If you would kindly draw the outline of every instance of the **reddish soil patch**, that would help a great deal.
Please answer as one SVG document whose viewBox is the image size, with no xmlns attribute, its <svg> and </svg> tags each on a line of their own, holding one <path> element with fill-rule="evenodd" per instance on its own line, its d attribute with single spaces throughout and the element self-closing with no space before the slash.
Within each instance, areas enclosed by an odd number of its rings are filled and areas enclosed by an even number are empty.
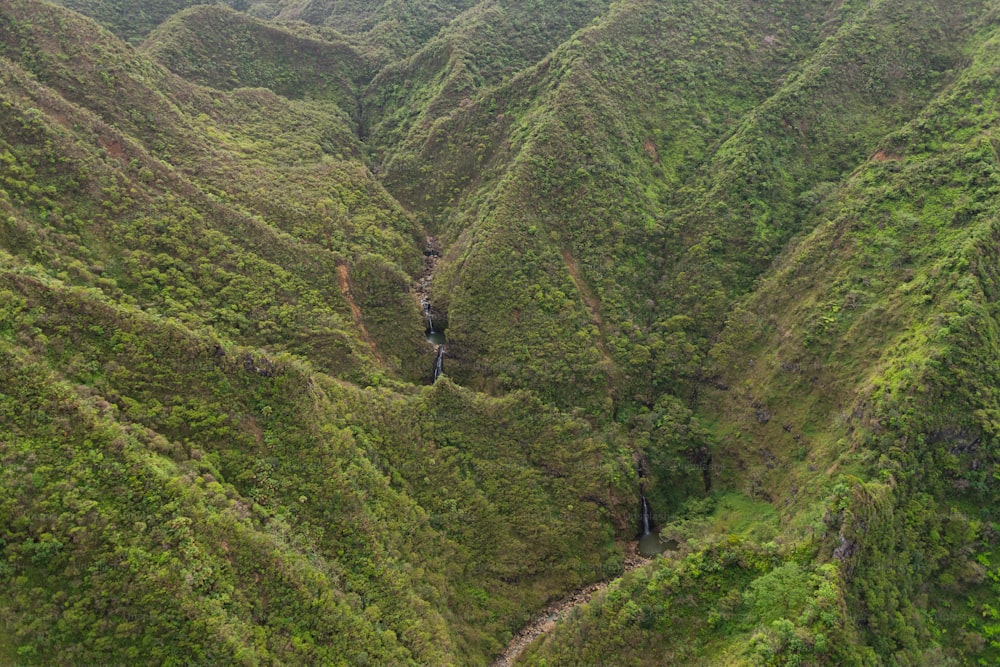
<svg viewBox="0 0 1000 667">
<path fill-rule="evenodd" d="M 71 125 L 68 118 L 65 113 L 57 111 L 51 111 L 50 116 L 58 123 L 64 127 L 71 128 Z"/>
<path fill-rule="evenodd" d="M 99 135 L 98 140 L 99 144 L 112 156 L 121 160 L 126 160 L 127 156 L 121 143 L 117 139 L 104 137 L 103 135 Z"/>
<path fill-rule="evenodd" d="M 340 288 L 351 309 L 353 319 L 358 329 L 363 340 L 370 348 L 373 355 L 379 363 L 384 363 L 375 342 L 371 337 L 365 326 L 362 311 L 356 303 L 353 297 L 350 285 L 349 272 L 347 265 L 337 265 L 338 280 Z"/>
<path fill-rule="evenodd" d="M 264 432 L 257 420 L 254 417 L 248 416 L 242 420 L 242 426 L 246 429 L 251 432 L 255 439 L 255 441 L 258 445 L 262 445 L 264 442 Z"/>
<path fill-rule="evenodd" d="M 892 161 L 899 160 L 901 156 L 888 152 L 883 149 L 881 149 L 871 156 L 871 160 L 875 162 L 879 162 Z"/>
<path fill-rule="evenodd" d="M 584 301 L 593 320 L 599 328 L 603 326 L 603 321 L 599 309 L 599 302 L 589 291 L 581 277 L 578 266 L 573 257 L 568 250 L 563 250 L 562 255 L 567 268 L 574 285 Z"/>
<path fill-rule="evenodd" d="M 647 138 L 643 146 L 644 151 L 656 162 L 659 162 L 658 152 L 655 144 L 651 138 Z"/>
<path fill-rule="evenodd" d="M 598 330 L 596 345 L 603 358 L 603 362 L 609 381 L 609 393 L 612 389 L 614 363 L 605 344 L 604 322 L 600 312 L 600 306 L 599 302 L 590 291 L 581 276 L 574 258 L 568 250 L 563 250 L 562 255 L 568 271 L 573 282 Z"/>
</svg>

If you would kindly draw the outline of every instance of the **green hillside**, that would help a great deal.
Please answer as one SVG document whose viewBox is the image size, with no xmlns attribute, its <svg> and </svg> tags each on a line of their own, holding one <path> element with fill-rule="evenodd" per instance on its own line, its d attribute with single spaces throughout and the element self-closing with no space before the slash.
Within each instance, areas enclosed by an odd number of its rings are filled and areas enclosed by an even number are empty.
<svg viewBox="0 0 1000 667">
<path fill-rule="evenodd" d="M 992 665 L 1000 655 L 1000 279 L 1000 5 L 991 0 L 721 2 L 558 0 L 549 3 L 285 1 L 223 3 L 11 0 L 0 6 L 0 613 L 0 664 L 489 665 L 546 605 L 575 591 L 574 603 L 515 659 L 529 665 Z M 667 552 L 642 564 L 634 556 L 643 497 Z M 610 580 L 588 603 L 580 590 Z"/>
<path fill-rule="evenodd" d="M 139 42 L 161 23 L 176 13 L 190 7 L 209 4 L 198 0 L 158 0 L 154 2 L 145 2 L 141 0 L 63 0 L 57 3 L 91 17 L 125 40 L 132 42 Z M 245 0 L 234 0 L 225 4 L 241 11 L 246 10 L 251 4 Z"/>
<path fill-rule="evenodd" d="M 981 102 L 996 85 L 996 36 L 975 39 L 967 68 L 914 119 L 884 139 L 869 161 L 831 190 L 806 219 L 813 231 L 789 247 L 753 293 L 738 305 L 711 356 L 727 391 L 712 390 L 701 411 L 720 428 L 714 460 L 731 485 L 780 509 L 772 541 L 762 547 L 717 519 L 734 501 L 723 495 L 714 506 L 694 505 L 665 532 L 690 546 L 648 573 L 631 578 L 549 638 L 526 664 L 561 664 L 566 655 L 598 657 L 612 652 L 629 664 L 660 664 L 666 654 L 674 664 L 761 664 L 990 664 L 998 659 L 994 612 L 997 596 L 995 508 L 997 500 L 997 202 L 996 115 L 983 113 Z"/>
<path fill-rule="evenodd" d="M 331 42 L 298 35 L 288 30 L 272 26 L 221 6 L 202 5 L 174 15 L 150 35 L 143 46 L 145 53 L 189 81 L 224 90 L 243 87 L 266 88 L 286 98 L 297 99 L 331 100 L 350 116 L 358 113 L 358 85 L 370 77 L 365 60 L 350 46 L 341 42 Z"/>
</svg>

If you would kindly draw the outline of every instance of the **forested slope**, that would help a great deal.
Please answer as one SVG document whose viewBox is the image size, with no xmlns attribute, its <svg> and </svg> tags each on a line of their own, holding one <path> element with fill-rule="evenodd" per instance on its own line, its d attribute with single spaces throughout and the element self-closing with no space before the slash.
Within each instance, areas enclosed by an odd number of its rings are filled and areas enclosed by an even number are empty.
<svg viewBox="0 0 1000 667">
<path fill-rule="evenodd" d="M 523 394 L 500 399 L 478 397 L 445 381 L 420 389 L 429 367 L 410 278 L 421 266 L 415 223 L 374 180 L 358 157 L 358 141 L 334 103 L 290 101 L 261 88 L 219 92 L 187 83 L 80 18 L 39 3 L 18 1 L 3 11 L 3 125 L 4 571 L 4 660 L 67 664 L 174 660 L 184 663 L 263 662 L 480 663 L 500 649 L 499 640 L 548 596 L 622 567 L 612 541 L 628 510 L 619 506 L 630 471 L 616 467 L 616 440 Z"/>
<path fill-rule="evenodd" d="M 570 590 L 621 573 L 637 530 L 640 493 L 671 549 L 574 612 L 520 658 L 526 664 L 934 665 L 992 663 L 998 659 L 997 483 L 1000 368 L 997 95 L 1000 11 L 992 0 L 872 2 L 494 2 L 157 2 L 9 0 L 0 10 L 0 615 L 0 662 L 15 664 L 488 664 L 537 609 Z M 446 375 L 430 382 L 436 349 L 424 340 L 423 299 L 448 341 L 438 352 Z"/>
<path fill-rule="evenodd" d="M 996 107 L 984 102 L 996 96 L 996 30 L 988 20 L 972 40 L 963 70 L 912 119 L 881 139 L 862 166 L 826 189 L 802 219 L 811 232 L 797 239 L 730 316 L 720 341 L 710 350 L 716 385 L 702 404 L 701 413 L 718 428 L 713 463 L 728 484 L 779 509 L 764 545 L 754 535 L 767 521 L 738 527 L 720 524 L 727 507 L 692 503 L 664 531 L 684 545 L 675 556 L 629 578 L 550 637 L 525 664 L 559 664 L 614 655 L 631 664 L 705 664 L 990 664 L 996 660 L 997 540 L 995 525 L 998 404 L 997 215 L 998 172 Z"/>
</svg>

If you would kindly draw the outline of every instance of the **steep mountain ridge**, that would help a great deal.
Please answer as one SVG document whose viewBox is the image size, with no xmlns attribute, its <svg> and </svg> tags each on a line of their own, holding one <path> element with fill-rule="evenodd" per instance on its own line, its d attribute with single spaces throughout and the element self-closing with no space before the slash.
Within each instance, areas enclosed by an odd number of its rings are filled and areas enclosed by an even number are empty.
<svg viewBox="0 0 1000 667">
<path fill-rule="evenodd" d="M 410 349 L 414 379 L 426 373 L 418 307 L 406 290 L 420 262 L 410 221 L 357 160 L 357 142 L 333 107 L 286 100 L 262 89 L 221 93 L 187 84 L 85 22 L 42 3 L 16 2 L 3 11 L 3 227 L 5 379 L 18 390 L 4 393 L 4 524 L 5 581 L 18 590 L 4 600 L 4 660 L 64 663 L 178 659 L 186 662 L 371 660 L 375 664 L 481 662 L 500 650 L 499 638 L 550 595 L 615 570 L 612 525 L 621 525 L 620 484 L 604 486 L 615 467 L 607 442 L 588 435 L 590 427 L 522 396 L 495 403 L 441 382 L 424 398 L 402 378 L 399 357 Z M 102 523 L 64 498 L 58 479 L 85 486 L 102 514 L 131 516 Z M 60 420 L 58 395 L 101 407 L 101 417 Z M 500 466 L 495 445 L 479 453 L 476 431 L 510 434 L 509 455 Z M 159 549 L 183 551 L 152 581 L 142 575 Z M 104 458 L 109 481 L 80 469 L 85 455 Z M 369 392 L 333 381 L 328 374 L 370 386 L 388 383 L 395 391 Z M 174 480 L 170 499 L 147 491 L 166 475 Z M 176 544 L 159 535 L 178 520 L 184 529 Z M 36 623 L 59 625 L 47 640 L 36 636 Z M 127 436 L 127 455 L 109 446 L 122 432 Z M 104 535 L 94 542 L 72 537 L 87 529 Z M 342 136 L 332 161 L 323 143 Z M 317 202 L 307 215 L 283 207 Z M 27 487 L 20 482 L 24 467 L 37 473 Z M 24 375 L 38 372 L 42 382 L 24 383 Z M 303 230 L 297 219 L 320 225 Z M 349 637 L 365 639 L 348 650 Z"/>
<path fill-rule="evenodd" d="M 998 348 L 996 67 L 998 7 L 993 1 L 749 2 L 362 3 L 358 2 L 147 3 L 138 14 L 117 0 L 76 3 L 138 48 L 43 0 L 11 0 L 0 11 L 0 372 L 0 552 L 0 615 L 9 631 L 0 641 L 0 660 L 18 664 L 167 663 L 486 664 L 535 609 L 568 590 L 620 573 L 642 493 L 673 552 L 615 582 L 523 655 L 525 664 L 987 664 L 996 658 Z M 423 341 L 422 295 L 446 331 L 445 376 L 427 387 L 434 350 Z M 412 286 L 432 267 L 430 292 Z"/>
<path fill-rule="evenodd" d="M 996 534 L 980 510 L 996 503 L 996 417 L 998 405 L 996 254 L 997 244 L 996 111 L 983 106 L 995 87 L 996 35 L 991 18 L 975 43 L 968 66 L 916 118 L 885 139 L 869 161 L 825 197 L 811 216 L 820 224 L 782 258 L 732 316 L 713 354 L 725 391 L 713 391 L 702 409 L 706 418 L 724 426 L 712 456 L 725 481 L 778 506 L 787 546 L 766 554 L 745 538 L 719 536 L 629 580 L 550 638 L 526 664 L 598 659 L 612 647 L 616 656 L 633 664 L 659 664 L 665 654 L 676 664 L 792 664 L 795 659 L 825 664 L 969 664 L 977 658 L 988 664 L 998 647 L 989 640 L 995 589 Z M 667 527 L 666 534 L 680 541 L 718 531 L 694 510 Z M 663 601 L 688 594 L 689 603 L 668 610 Z M 782 564 L 775 570 L 759 565 L 761 556 Z"/>
<path fill-rule="evenodd" d="M 558 404 L 562 395 L 577 405 L 580 387 L 599 405 L 610 395 L 615 403 L 650 402 L 662 391 L 648 371 L 654 367 L 675 369 L 657 376 L 698 378 L 699 362 L 734 296 L 741 294 L 798 227 L 798 197 L 854 169 L 900 116 L 920 108 L 916 97 L 892 93 L 906 70 L 925 72 L 925 62 L 944 68 L 956 55 L 937 51 L 957 40 L 925 37 L 940 24 L 934 6 L 900 23 L 893 3 L 865 6 L 838 30 L 816 5 L 781 17 L 764 15 L 748 4 L 745 16 L 728 13 L 729 27 L 713 25 L 717 34 L 754 38 L 743 43 L 720 40 L 707 47 L 684 29 L 684 16 L 693 25 L 719 20 L 714 9 L 628 3 L 557 51 L 542 80 L 529 73 L 459 109 L 433 131 L 411 168 L 397 155 L 386 177 L 387 186 L 419 211 L 422 204 L 409 194 L 423 174 L 431 173 L 430 212 L 461 237 L 440 272 L 457 355 L 493 372 L 456 376 L 473 386 L 530 386 Z M 861 76 L 856 64 L 874 29 L 885 33 L 882 41 L 912 40 L 912 46 L 878 72 Z M 786 46 L 782 28 L 811 11 L 818 31 Z M 686 92 L 645 90 L 639 82 L 665 79 Z M 572 351 L 568 344 L 588 322 L 596 326 Z M 622 35 L 642 35 L 633 52 L 621 50 Z M 509 296 L 505 305 L 478 298 L 501 289 Z M 823 30 L 828 37 L 813 53 L 803 50 L 798 65 L 796 51 L 818 41 Z M 465 138 L 478 135 L 496 148 L 477 149 Z M 809 144 L 837 138 L 831 150 L 818 153 Z M 631 386 L 616 378 L 614 367 L 623 368 Z M 667 33 L 650 27 L 676 23 L 679 28 Z M 620 99 L 629 99 L 631 114 L 622 114 Z M 819 96 L 832 80 L 847 82 Z M 649 69 L 656 62 L 670 64 L 666 72 Z M 656 249 L 638 258 L 633 248 Z M 526 105 L 515 100 L 528 94 L 535 102 Z M 475 237 L 490 241 L 472 251 Z M 792 80 L 773 73 L 783 67 Z M 692 76 L 692 63 L 706 69 Z M 561 295 L 572 295 L 560 311 Z"/>
<path fill-rule="evenodd" d="M 175 14 L 150 34 L 142 45 L 143 52 L 187 80 L 222 90 L 244 87 L 266 88 L 288 99 L 327 99 L 334 102 L 357 123 L 359 87 L 371 77 L 370 64 L 348 43 L 297 35 L 285 26 L 279 27 L 251 18 L 221 5 L 201 5 Z"/>
</svg>

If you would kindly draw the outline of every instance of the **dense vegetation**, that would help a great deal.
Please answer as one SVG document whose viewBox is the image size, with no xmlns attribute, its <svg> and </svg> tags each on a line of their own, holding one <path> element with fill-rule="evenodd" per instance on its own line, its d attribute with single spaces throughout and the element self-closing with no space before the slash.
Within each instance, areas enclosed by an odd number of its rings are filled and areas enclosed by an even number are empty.
<svg viewBox="0 0 1000 667">
<path fill-rule="evenodd" d="M 0 9 L 0 605 L 0 664 L 487 664 L 538 608 L 569 590 L 620 574 L 636 532 L 639 489 L 651 500 L 656 526 L 675 549 L 619 579 L 522 655 L 524 664 L 930 665 L 993 664 L 1000 660 L 1000 443 L 1000 5 L 992 0 L 722 2 L 563 0 L 541 3 L 324 0 L 227 3 L 9 0 Z M 424 340 L 419 284 L 429 265 L 432 311 L 447 333 L 445 376 L 430 383 L 434 351 Z M 429 235 L 442 247 L 440 261 L 425 261 Z"/>
</svg>

